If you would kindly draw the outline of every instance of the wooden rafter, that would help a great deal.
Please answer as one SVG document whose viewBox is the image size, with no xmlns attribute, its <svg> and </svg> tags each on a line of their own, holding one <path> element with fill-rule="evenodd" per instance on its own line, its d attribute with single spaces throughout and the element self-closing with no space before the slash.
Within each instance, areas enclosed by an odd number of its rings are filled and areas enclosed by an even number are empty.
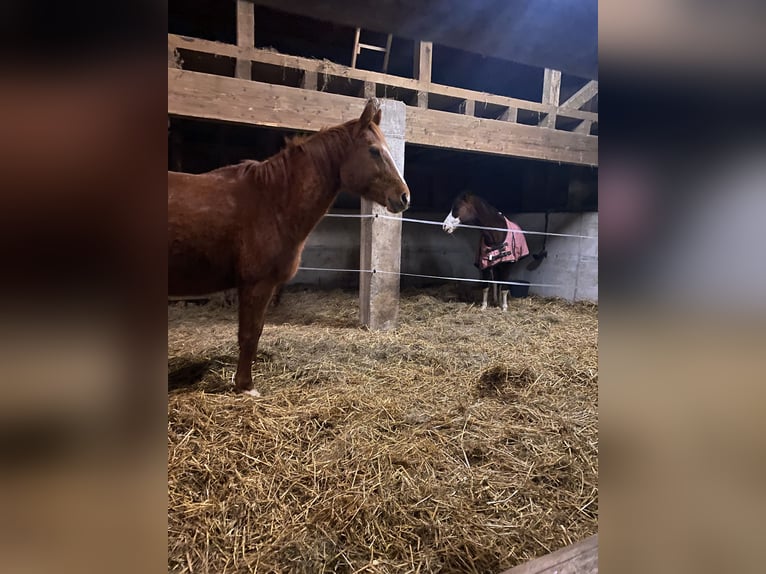
<svg viewBox="0 0 766 574">
<path fill-rule="evenodd" d="M 361 98 L 168 68 L 168 114 L 228 122 L 307 131 L 313 131 L 359 117 L 364 104 Z M 558 130 L 545 130 L 532 126 L 408 106 L 406 110 L 405 138 L 407 142 L 424 146 L 471 151 L 584 165 L 598 165 L 598 138 L 591 136 Z"/>
<path fill-rule="evenodd" d="M 389 75 L 378 72 L 355 69 L 328 61 L 299 57 L 253 48 L 242 48 L 229 44 L 169 34 L 168 39 L 169 47 L 212 54 L 226 57 L 247 59 L 251 61 L 305 71 L 313 71 L 318 73 L 405 89 L 483 103 L 547 114 L 554 111 L 561 117 L 598 122 L 598 114 L 579 110 L 559 108 L 548 104 L 476 91 L 433 83 L 425 83 L 419 80 Z"/>
<path fill-rule="evenodd" d="M 563 108 L 579 109 L 592 99 L 598 94 L 598 81 L 589 81 L 560 106 Z"/>
</svg>

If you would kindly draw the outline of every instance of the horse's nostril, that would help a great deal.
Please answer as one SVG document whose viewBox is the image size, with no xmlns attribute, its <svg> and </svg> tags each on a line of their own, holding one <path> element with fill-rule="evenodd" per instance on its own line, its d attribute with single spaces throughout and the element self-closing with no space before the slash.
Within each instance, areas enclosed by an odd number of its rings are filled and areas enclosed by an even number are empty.
<svg viewBox="0 0 766 574">
<path fill-rule="evenodd" d="M 409 195 L 405 193 L 406 194 L 402 194 L 401 199 L 402 204 L 406 206 L 409 202 Z"/>
</svg>

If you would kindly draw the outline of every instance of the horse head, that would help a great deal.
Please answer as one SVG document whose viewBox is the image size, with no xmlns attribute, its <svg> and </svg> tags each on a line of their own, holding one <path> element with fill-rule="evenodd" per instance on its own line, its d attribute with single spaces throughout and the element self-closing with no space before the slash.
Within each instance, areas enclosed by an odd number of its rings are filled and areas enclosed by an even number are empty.
<svg viewBox="0 0 766 574">
<path fill-rule="evenodd" d="M 477 212 L 474 203 L 475 196 L 468 192 L 463 192 L 454 201 L 450 212 L 443 222 L 443 230 L 450 234 L 453 233 L 457 226 L 461 224 L 469 224 L 477 220 Z"/>
<path fill-rule="evenodd" d="M 396 166 L 385 138 L 379 127 L 382 111 L 374 100 L 369 100 L 359 119 L 349 123 L 353 145 L 340 169 L 341 189 L 369 199 L 385 207 L 392 213 L 399 213 L 406 210 L 410 203 L 410 190 Z"/>
</svg>

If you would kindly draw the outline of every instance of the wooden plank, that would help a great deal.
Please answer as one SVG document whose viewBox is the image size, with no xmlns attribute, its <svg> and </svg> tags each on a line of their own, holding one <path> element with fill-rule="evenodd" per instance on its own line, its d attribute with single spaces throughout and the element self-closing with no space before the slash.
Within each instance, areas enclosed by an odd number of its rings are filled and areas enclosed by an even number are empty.
<svg viewBox="0 0 766 574">
<path fill-rule="evenodd" d="M 172 115 L 202 118 L 224 122 L 309 131 L 313 131 L 358 118 L 366 103 L 362 98 L 304 90 L 297 88 L 168 68 L 168 113 Z"/>
<path fill-rule="evenodd" d="M 306 131 L 313 131 L 359 117 L 366 101 L 361 98 L 219 76 L 168 68 L 168 114 L 195 117 L 220 121 Z M 598 137 L 556 130 L 544 130 L 531 126 L 407 106 L 405 134 L 407 142 L 433 147 L 473 151 L 585 165 L 598 165 Z"/>
<path fill-rule="evenodd" d="M 557 115 L 556 110 L 559 104 L 561 79 L 561 71 L 546 68 L 544 72 L 544 78 L 542 98 L 542 103 L 550 105 L 554 107 L 554 109 L 548 112 L 546 116 L 540 121 L 539 126 L 551 129 L 555 128 L 556 119 Z"/>
<path fill-rule="evenodd" d="M 598 574 L 598 536 L 597 534 L 577 543 L 503 572 L 500 574 Z"/>
<path fill-rule="evenodd" d="M 237 30 L 237 46 L 241 49 L 249 49 L 254 48 L 255 38 L 254 11 L 254 5 L 251 0 L 237 0 L 236 8 L 237 10 L 236 18 Z M 251 75 L 252 65 L 250 60 L 246 58 L 238 58 L 236 63 L 235 74 L 236 78 L 243 78 L 250 79 Z"/>
<path fill-rule="evenodd" d="M 581 89 L 576 92 L 566 101 L 560 106 L 563 108 L 567 108 L 578 109 L 588 102 L 598 94 L 598 81 L 590 81 L 584 85 Z"/>
<path fill-rule="evenodd" d="M 415 78 L 419 83 L 417 94 L 417 106 L 423 108 L 428 108 L 428 87 L 431 83 L 432 61 L 432 42 L 415 42 L 414 63 L 413 69 Z"/>
<path fill-rule="evenodd" d="M 233 45 L 201 39 L 168 34 L 168 42 L 170 47 L 236 58 L 248 58 L 252 61 L 299 70 L 308 70 L 329 75 L 366 81 L 395 87 L 467 100 L 470 99 L 476 102 L 516 108 L 535 112 L 546 113 L 555 110 L 555 106 L 521 99 L 474 91 L 456 87 L 432 83 L 426 85 L 415 79 L 399 77 L 372 71 L 355 69 L 328 61 L 276 53 L 260 49 L 250 48 L 240 48 Z M 598 114 L 578 110 L 560 109 L 557 114 L 563 117 L 585 120 L 598 121 Z"/>
<path fill-rule="evenodd" d="M 487 153 L 584 165 L 598 165 L 598 138 L 559 130 L 545 130 L 538 127 L 484 118 L 478 118 L 447 112 L 407 107 L 406 142 L 427 146 L 474 151 Z"/>
</svg>

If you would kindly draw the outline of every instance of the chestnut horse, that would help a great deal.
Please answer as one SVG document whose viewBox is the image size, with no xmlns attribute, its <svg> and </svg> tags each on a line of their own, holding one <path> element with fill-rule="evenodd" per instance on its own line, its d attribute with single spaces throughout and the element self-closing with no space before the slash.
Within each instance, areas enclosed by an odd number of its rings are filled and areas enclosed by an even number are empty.
<svg viewBox="0 0 766 574">
<path fill-rule="evenodd" d="M 265 311 L 275 287 L 295 276 L 306 239 L 342 190 L 370 199 L 396 213 L 404 211 L 410 203 L 410 190 L 395 165 L 380 127 L 381 111 L 374 100 L 369 100 L 360 118 L 291 142 L 280 152 L 263 162 L 249 161 L 198 175 L 168 172 L 168 295 L 200 295 L 237 287 L 239 303 L 239 357 L 234 379 L 236 391 L 260 396 L 253 388 L 251 368 L 263 327 Z"/>
<path fill-rule="evenodd" d="M 498 210 L 481 198 L 469 192 L 464 192 L 454 200 L 451 211 L 443 222 L 443 230 L 451 234 L 461 224 L 494 228 L 502 230 L 482 230 L 476 264 L 480 270 L 482 281 L 510 281 L 510 275 L 514 264 L 527 256 L 529 252 L 524 235 L 516 224 L 510 221 Z M 501 306 L 503 311 L 507 311 L 508 285 L 501 285 Z M 487 309 L 489 286 L 483 289 L 482 311 Z"/>
</svg>

